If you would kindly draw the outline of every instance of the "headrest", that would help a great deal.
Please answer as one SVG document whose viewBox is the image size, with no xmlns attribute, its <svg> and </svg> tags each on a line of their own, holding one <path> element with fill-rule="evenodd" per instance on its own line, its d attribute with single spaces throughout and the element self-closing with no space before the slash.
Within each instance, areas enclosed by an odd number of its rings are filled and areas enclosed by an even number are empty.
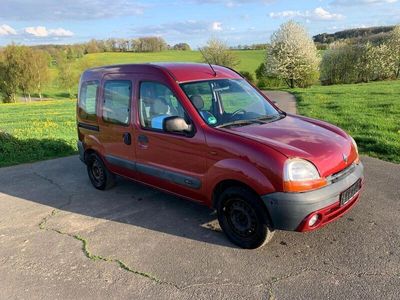
<svg viewBox="0 0 400 300">
<path fill-rule="evenodd" d="M 166 114 L 168 111 L 168 106 L 165 102 L 160 99 L 156 99 L 158 100 L 155 100 L 152 106 L 153 106 L 153 113 L 158 115 L 162 114 Z"/>
<path fill-rule="evenodd" d="M 198 110 L 202 110 L 204 107 L 204 102 L 201 96 L 199 95 L 192 95 L 190 98 L 190 100 L 197 109 Z"/>
</svg>

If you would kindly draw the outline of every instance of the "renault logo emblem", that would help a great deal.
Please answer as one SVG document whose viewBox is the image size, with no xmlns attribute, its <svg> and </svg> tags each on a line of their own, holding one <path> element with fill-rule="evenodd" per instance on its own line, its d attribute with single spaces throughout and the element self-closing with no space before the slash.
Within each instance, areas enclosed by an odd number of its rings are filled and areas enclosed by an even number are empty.
<svg viewBox="0 0 400 300">
<path fill-rule="evenodd" d="M 348 159 L 348 158 L 346 154 L 342 153 L 343 160 L 347 165 Z"/>
</svg>

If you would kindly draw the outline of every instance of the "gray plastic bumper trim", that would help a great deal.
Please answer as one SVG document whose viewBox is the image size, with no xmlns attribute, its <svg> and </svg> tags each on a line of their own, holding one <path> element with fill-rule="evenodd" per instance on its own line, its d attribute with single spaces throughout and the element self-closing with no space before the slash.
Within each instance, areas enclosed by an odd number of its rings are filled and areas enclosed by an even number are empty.
<svg viewBox="0 0 400 300">
<path fill-rule="evenodd" d="M 278 192 L 269 194 L 262 196 L 262 199 L 267 208 L 270 215 L 273 226 L 275 229 L 295 231 L 296 230 L 304 218 L 314 211 L 321 209 L 339 201 L 340 192 L 341 193 L 355 183 L 358 179 L 363 178 L 363 170 L 364 168 L 361 161 L 348 175 L 340 180 L 322 188 L 313 191 L 301 193 L 290 193 Z"/>
</svg>

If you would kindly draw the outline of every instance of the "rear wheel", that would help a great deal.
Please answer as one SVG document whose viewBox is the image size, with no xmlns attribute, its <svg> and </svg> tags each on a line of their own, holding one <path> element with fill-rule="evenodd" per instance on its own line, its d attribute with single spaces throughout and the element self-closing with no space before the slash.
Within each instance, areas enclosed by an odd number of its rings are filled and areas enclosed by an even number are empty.
<svg viewBox="0 0 400 300">
<path fill-rule="evenodd" d="M 252 249 L 263 246 L 271 240 L 274 233 L 272 227 L 271 229 L 268 216 L 261 200 L 255 193 L 250 190 L 243 187 L 229 187 L 220 196 L 217 207 L 218 219 L 221 227 L 230 241 L 243 248 Z"/>
<path fill-rule="evenodd" d="M 101 190 L 105 190 L 111 188 L 115 183 L 115 175 L 108 170 L 99 156 L 94 153 L 90 153 L 86 159 L 87 169 L 88 175 L 92 183 L 95 188 Z"/>
</svg>

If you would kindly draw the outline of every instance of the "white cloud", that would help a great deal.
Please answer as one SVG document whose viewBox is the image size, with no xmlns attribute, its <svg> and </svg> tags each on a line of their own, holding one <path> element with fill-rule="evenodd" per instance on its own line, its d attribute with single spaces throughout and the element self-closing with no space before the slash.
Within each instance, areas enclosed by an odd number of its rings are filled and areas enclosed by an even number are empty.
<svg viewBox="0 0 400 300">
<path fill-rule="evenodd" d="M 10 26 L 6 24 L 4 24 L 0 26 L 0 36 L 15 35 L 17 34 L 16 30 Z"/>
<path fill-rule="evenodd" d="M 45 28 L 47 27 L 42 26 L 39 26 L 35 27 L 28 27 L 24 29 L 24 32 L 35 37 L 50 37 L 48 36 L 55 37 L 69 37 L 74 35 L 73 32 L 62 28 L 50 29 Z"/>
<path fill-rule="evenodd" d="M 70 37 L 74 35 L 74 33 L 72 31 L 61 28 L 57 28 L 55 29 L 50 29 L 49 31 L 49 35 L 53 36 L 62 37 Z"/>
<path fill-rule="evenodd" d="M 272 18 L 291 18 L 300 16 L 304 16 L 302 12 L 298 11 L 288 10 L 284 11 L 278 12 L 272 12 L 268 15 Z"/>
<path fill-rule="evenodd" d="M 25 28 L 25 32 L 36 37 L 47 37 L 49 34 L 46 28 L 42 26 L 38 26 L 36 27 L 29 27 Z"/>
<path fill-rule="evenodd" d="M 321 7 L 317 7 L 319 8 L 314 9 L 313 14 L 316 19 L 323 20 L 338 20 L 343 18 L 343 15 L 339 14 L 331 13 L 325 10 Z"/>
<path fill-rule="evenodd" d="M 272 18 L 304 18 L 308 20 L 325 21 L 330 21 L 343 19 L 344 17 L 343 15 L 329 12 L 321 7 L 318 7 L 311 11 L 308 10 L 304 11 L 293 10 L 289 10 L 278 12 L 272 12 L 268 15 Z"/>
<path fill-rule="evenodd" d="M 216 21 L 212 23 L 211 28 L 214 31 L 222 31 L 222 24 L 223 23 L 219 22 Z"/>
</svg>

